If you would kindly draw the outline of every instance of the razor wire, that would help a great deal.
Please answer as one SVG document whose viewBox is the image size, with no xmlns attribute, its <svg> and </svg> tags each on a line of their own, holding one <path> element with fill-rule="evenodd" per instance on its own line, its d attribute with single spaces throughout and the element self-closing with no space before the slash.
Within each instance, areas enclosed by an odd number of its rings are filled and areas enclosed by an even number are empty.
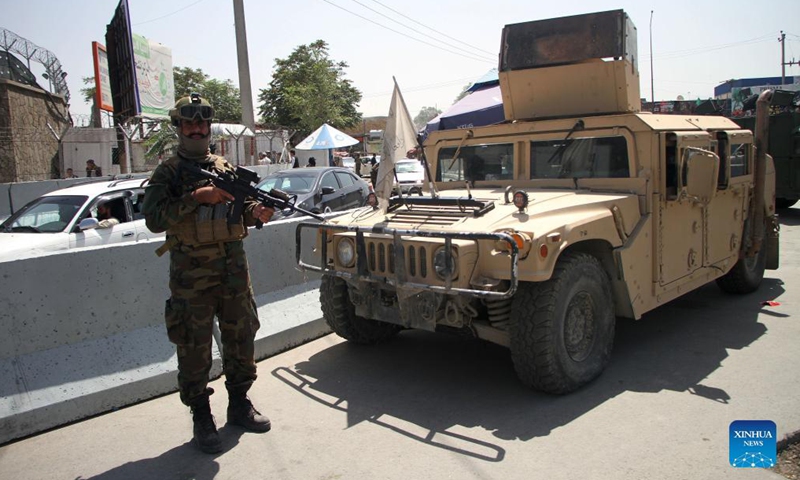
<svg viewBox="0 0 800 480">
<path fill-rule="evenodd" d="M 38 46 L 22 37 L 7 29 L 0 27 L 0 47 L 6 51 L 16 53 L 24 57 L 28 62 L 29 68 L 31 58 L 45 67 L 48 80 L 51 82 L 56 93 L 64 96 L 68 103 L 70 96 L 66 80 L 67 73 L 62 68 L 60 62 L 54 54 L 48 50 Z"/>
</svg>

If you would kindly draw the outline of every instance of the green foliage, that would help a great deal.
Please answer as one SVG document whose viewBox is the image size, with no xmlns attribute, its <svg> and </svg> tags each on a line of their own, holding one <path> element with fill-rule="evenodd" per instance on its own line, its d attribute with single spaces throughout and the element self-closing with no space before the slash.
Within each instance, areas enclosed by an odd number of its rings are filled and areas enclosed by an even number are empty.
<svg viewBox="0 0 800 480">
<path fill-rule="evenodd" d="M 169 120 L 163 120 L 155 130 L 147 137 L 143 143 L 146 149 L 145 157 L 149 158 L 153 158 L 166 153 L 174 147 L 177 143 L 177 133 L 171 125 Z"/>
<path fill-rule="evenodd" d="M 195 92 L 205 98 L 215 108 L 215 122 L 230 123 L 241 123 L 242 119 L 240 92 L 230 79 L 223 81 L 211 78 L 200 69 L 194 69 L 187 67 L 174 67 L 173 72 L 176 99 L 183 97 Z"/>
<path fill-rule="evenodd" d="M 431 120 L 443 112 L 435 107 L 422 107 L 420 111 L 416 116 L 413 121 L 415 126 L 417 130 L 421 129 Z"/>
<path fill-rule="evenodd" d="M 457 103 L 458 101 L 462 99 L 469 93 L 468 90 L 472 85 L 471 83 L 464 86 L 461 92 L 456 98 L 453 103 Z"/>
<path fill-rule="evenodd" d="M 273 126 L 280 126 L 296 130 L 296 137 L 303 138 L 324 123 L 342 129 L 358 125 L 362 117 L 356 110 L 356 106 L 362 97 L 360 91 L 352 85 L 351 81 L 344 78 L 344 69 L 348 67 L 347 63 L 334 61 L 328 57 L 328 44 L 321 39 L 310 44 L 298 46 L 286 59 L 276 59 L 276 69 L 269 87 L 261 90 L 259 96 L 259 113 L 263 123 Z"/>
<path fill-rule="evenodd" d="M 79 90 L 85 102 L 92 104 L 94 100 L 96 93 L 95 79 L 93 75 L 89 77 L 82 77 L 83 84 L 88 86 Z"/>
<path fill-rule="evenodd" d="M 194 69 L 187 67 L 176 67 L 173 67 L 173 73 L 175 96 L 177 99 L 187 96 L 191 93 L 195 92 L 199 93 L 205 83 L 210 77 L 200 69 Z"/>
</svg>

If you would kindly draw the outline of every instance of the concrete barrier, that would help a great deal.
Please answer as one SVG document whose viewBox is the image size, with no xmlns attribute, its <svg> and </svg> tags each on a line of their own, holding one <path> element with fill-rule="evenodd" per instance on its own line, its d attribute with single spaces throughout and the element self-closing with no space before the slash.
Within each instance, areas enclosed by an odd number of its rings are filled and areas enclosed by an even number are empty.
<svg viewBox="0 0 800 480">
<path fill-rule="evenodd" d="M 176 363 L 174 346 L 168 342 L 163 324 L 164 303 L 168 296 L 168 258 L 154 255 L 160 240 L 89 249 L 0 263 L 0 304 L 5 306 L 0 315 L 0 399 L 0 444 L 70 422 L 176 390 Z M 252 229 L 245 242 L 261 326 L 256 343 L 257 358 L 261 359 L 328 333 L 319 309 L 318 278 L 298 271 L 295 261 L 295 233 L 298 220 L 285 220 L 268 224 L 261 230 Z M 220 374 L 219 355 L 216 351 L 212 376 Z M 313 242 L 314 231 L 306 229 L 309 236 L 304 241 Z"/>
</svg>

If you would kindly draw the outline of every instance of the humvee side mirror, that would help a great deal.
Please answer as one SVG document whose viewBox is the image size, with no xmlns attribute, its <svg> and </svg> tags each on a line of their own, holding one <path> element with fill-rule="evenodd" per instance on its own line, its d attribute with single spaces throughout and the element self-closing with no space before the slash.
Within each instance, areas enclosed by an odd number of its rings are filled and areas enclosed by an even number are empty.
<svg viewBox="0 0 800 480">
<path fill-rule="evenodd" d="M 717 187 L 719 166 L 720 162 L 718 156 L 712 152 L 697 148 L 687 147 L 684 152 L 683 161 L 683 195 L 707 205 L 714 197 Z"/>
</svg>

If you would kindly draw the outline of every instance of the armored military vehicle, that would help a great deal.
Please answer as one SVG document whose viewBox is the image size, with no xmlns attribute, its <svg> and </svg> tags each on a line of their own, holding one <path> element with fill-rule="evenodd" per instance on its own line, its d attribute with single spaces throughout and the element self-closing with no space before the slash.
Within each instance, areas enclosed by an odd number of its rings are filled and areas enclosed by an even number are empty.
<svg viewBox="0 0 800 480">
<path fill-rule="evenodd" d="M 767 151 L 773 159 L 776 171 L 776 209 L 790 208 L 800 200 L 800 113 L 796 110 L 800 104 L 800 93 L 776 90 L 770 103 L 769 128 L 769 135 Z M 743 128 L 754 131 L 756 127 L 756 117 L 753 113 L 753 108 L 751 105 L 746 115 L 731 119 Z"/>
<path fill-rule="evenodd" d="M 617 317 L 639 318 L 647 312 L 714 280 L 728 293 L 749 293 L 759 288 L 765 269 L 778 267 L 778 236 L 774 210 L 774 170 L 770 159 L 754 148 L 754 135 L 724 117 L 661 115 L 640 112 L 635 27 L 627 15 L 621 10 L 508 25 L 503 30 L 499 72 L 506 122 L 499 125 L 431 133 L 423 145 L 435 186 L 424 196 L 392 197 L 387 209 L 367 207 L 324 224 L 299 224 L 297 260 L 302 268 L 323 273 L 320 294 L 323 316 L 334 332 L 352 342 L 366 344 L 384 342 L 405 328 L 439 331 L 458 330 L 509 348 L 517 374 L 524 384 L 550 393 L 569 393 L 598 376 L 609 362 Z M 316 230 L 316 245 L 302 244 L 304 229 Z"/>
</svg>

